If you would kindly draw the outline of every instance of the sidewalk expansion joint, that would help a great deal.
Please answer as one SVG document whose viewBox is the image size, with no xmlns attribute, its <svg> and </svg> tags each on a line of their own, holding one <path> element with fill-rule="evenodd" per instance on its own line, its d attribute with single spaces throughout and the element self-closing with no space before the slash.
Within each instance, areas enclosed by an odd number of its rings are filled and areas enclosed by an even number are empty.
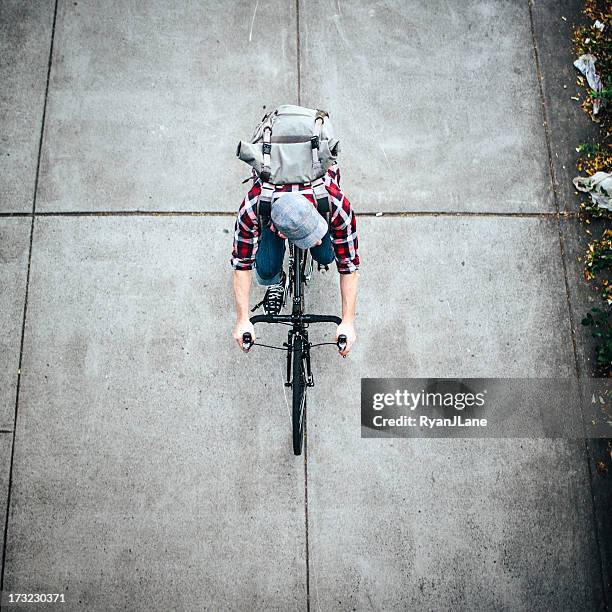
<svg viewBox="0 0 612 612">
<path fill-rule="evenodd" d="M 62 217 L 159 217 L 236 217 L 236 211 L 145 211 L 136 210 L 132 211 L 61 211 L 39 212 L 0 212 L 0 218 Z M 373 217 L 377 218 L 392 217 L 420 217 L 424 216 L 431 217 L 443 216 L 462 217 L 504 217 L 556 219 L 560 220 L 569 219 L 579 219 L 580 215 L 578 212 L 518 212 L 470 211 L 397 211 L 375 212 L 367 211 L 361 212 L 355 211 L 356 217 Z"/>
<path fill-rule="evenodd" d="M 16 427 L 18 418 L 19 400 L 21 388 L 21 378 L 29 289 L 31 271 L 33 238 L 36 214 L 36 204 L 40 172 L 43 141 L 46 117 L 49 87 L 52 66 L 58 5 L 58 0 L 55 0 L 53 14 L 47 71 L 39 140 L 36 171 L 34 181 L 34 188 L 32 200 L 32 211 L 30 215 L 25 215 L 31 217 L 25 289 L 18 365 L 12 431 L 2 430 L 3 433 L 11 433 L 11 446 L 8 475 L 8 482 L 2 548 L 2 567 L 0 573 L 0 592 L 4 590 L 4 583 L 9 521 L 11 506 L 11 501 L 16 434 Z"/>
</svg>

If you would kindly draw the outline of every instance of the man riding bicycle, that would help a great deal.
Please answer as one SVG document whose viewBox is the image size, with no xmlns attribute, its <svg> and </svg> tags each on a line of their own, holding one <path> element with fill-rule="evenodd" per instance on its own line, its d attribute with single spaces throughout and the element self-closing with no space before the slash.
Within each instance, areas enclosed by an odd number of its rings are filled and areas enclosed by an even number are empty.
<svg viewBox="0 0 612 612">
<path fill-rule="evenodd" d="M 261 180 L 253 173 L 254 183 L 240 205 L 236 220 L 231 261 L 237 316 L 237 321 L 232 334 L 241 348 L 243 333 L 249 332 L 255 341 L 254 327 L 249 319 L 249 298 L 251 282 L 251 270 L 255 269 L 255 275 L 259 284 L 269 286 L 261 303 L 266 314 L 278 314 L 283 304 L 285 275 L 282 269 L 286 238 L 302 249 L 309 249 L 314 260 L 325 266 L 335 259 L 340 278 L 340 287 L 342 307 L 342 321 L 336 330 L 336 339 L 343 333 L 347 339 L 346 348 L 340 353 L 345 356 L 349 353 L 356 338 L 354 322 L 359 261 L 355 214 L 349 201 L 340 189 L 340 171 L 337 163 L 333 163 L 328 169 L 324 179 L 330 203 L 329 227 L 316 208 L 316 201 L 311 184 L 292 183 L 275 186 L 269 224 L 261 230 L 256 208 L 262 185 Z"/>
</svg>

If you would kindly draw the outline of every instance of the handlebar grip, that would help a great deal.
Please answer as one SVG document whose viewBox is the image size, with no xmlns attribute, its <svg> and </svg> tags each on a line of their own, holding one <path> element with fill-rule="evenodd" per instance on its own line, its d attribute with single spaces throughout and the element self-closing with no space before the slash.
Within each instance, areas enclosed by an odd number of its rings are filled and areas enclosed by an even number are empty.
<svg viewBox="0 0 612 612">
<path fill-rule="evenodd" d="M 347 344 L 347 339 L 346 335 L 342 334 L 341 333 L 338 337 L 337 341 L 337 345 L 340 351 L 342 351 L 346 348 Z"/>
<path fill-rule="evenodd" d="M 249 351 L 253 344 L 252 336 L 250 332 L 244 332 L 242 338 L 242 348 L 244 352 Z"/>
</svg>

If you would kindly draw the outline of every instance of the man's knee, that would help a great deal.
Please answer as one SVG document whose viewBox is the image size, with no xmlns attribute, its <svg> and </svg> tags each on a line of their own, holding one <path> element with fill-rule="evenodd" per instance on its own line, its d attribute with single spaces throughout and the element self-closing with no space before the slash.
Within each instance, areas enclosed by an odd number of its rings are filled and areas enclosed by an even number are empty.
<svg viewBox="0 0 612 612">
<path fill-rule="evenodd" d="M 334 255 L 332 251 L 331 253 L 323 251 L 323 252 L 312 253 L 313 259 L 322 265 L 327 265 L 331 264 L 334 260 Z"/>
<path fill-rule="evenodd" d="M 258 284 L 263 285 L 268 285 L 273 284 L 279 280 L 282 267 L 282 262 L 280 266 L 276 267 L 269 265 L 264 264 L 263 266 L 257 262 L 255 264 L 255 276 Z"/>
<path fill-rule="evenodd" d="M 321 244 L 315 247 L 311 248 L 311 254 L 313 258 L 317 262 L 322 265 L 327 265 L 331 264 L 334 260 L 334 253 L 329 236 L 330 235 L 325 235 Z"/>
<path fill-rule="evenodd" d="M 275 277 L 280 271 L 280 267 L 271 266 L 267 265 L 257 265 L 256 267 L 258 275 L 261 279 L 265 280 L 269 280 Z"/>
</svg>

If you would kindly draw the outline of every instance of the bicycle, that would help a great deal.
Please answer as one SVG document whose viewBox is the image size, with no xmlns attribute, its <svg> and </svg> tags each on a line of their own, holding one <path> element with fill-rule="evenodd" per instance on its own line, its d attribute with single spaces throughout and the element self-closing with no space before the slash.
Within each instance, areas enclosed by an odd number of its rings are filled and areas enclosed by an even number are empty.
<svg viewBox="0 0 612 612">
<path fill-rule="evenodd" d="M 346 347 L 347 339 L 344 333 L 338 336 L 337 342 L 325 342 L 313 344 L 308 339 L 308 326 L 312 323 L 326 322 L 340 324 L 342 318 L 332 315 L 304 314 L 305 303 L 304 299 L 305 287 L 312 277 L 314 262 L 309 250 L 304 250 L 290 243 L 289 268 L 286 276 L 283 309 L 286 304 L 288 294 L 292 296 L 292 314 L 273 314 L 255 315 L 250 318 L 251 323 L 277 323 L 290 326 L 288 333 L 288 341 L 280 347 L 253 342 L 250 332 L 243 333 L 243 349 L 246 353 L 254 345 L 287 351 L 287 381 L 284 385 L 292 388 L 292 426 L 293 450 L 295 455 L 301 455 L 303 446 L 307 388 L 314 386 L 314 379 L 312 374 L 310 358 L 310 349 L 315 346 L 334 345 L 342 352 Z M 318 264 L 318 269 L 328 267 Z"/>
</svg>

